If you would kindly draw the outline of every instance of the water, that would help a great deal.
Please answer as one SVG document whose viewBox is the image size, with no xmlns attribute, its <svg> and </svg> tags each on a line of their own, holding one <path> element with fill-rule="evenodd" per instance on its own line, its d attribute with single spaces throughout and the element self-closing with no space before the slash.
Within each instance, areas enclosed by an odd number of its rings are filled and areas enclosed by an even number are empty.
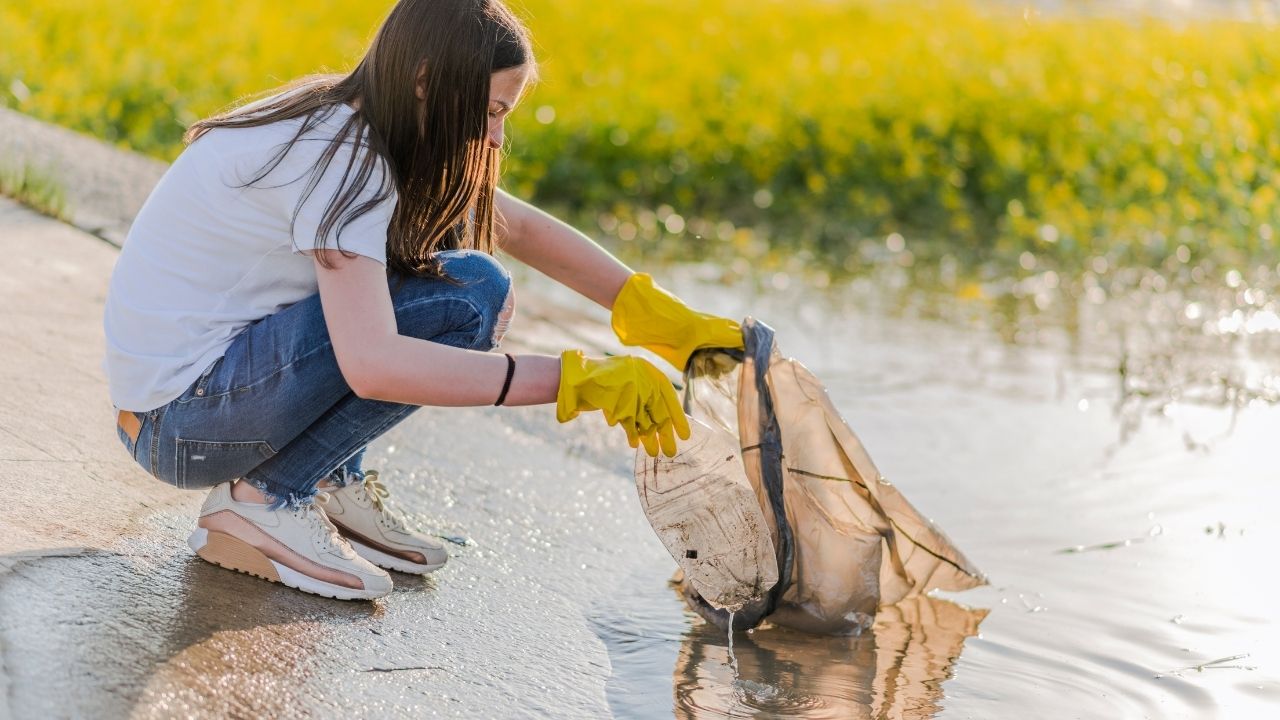
<svg viewBox="0 0 1280 720">
<path fill-rule="evenodd" d="M 729 611 L 729 618 L 728 627 L 726 631 L 727 639 L 727 645 L 729 660 L 729 665 L 732 670 L 735 682 L 737 681 L 739 672 L 736 657 L 733 650 L 734 640 L 734 622 L 737 611 Z"/>
<path fill-rule="evenodd" d="M 764 628 L 731 638 L 692 615 L 662 578 L 675 566 L 665 559 L 642 562 L 616 599 L 597 608 L 594 620 L 614 667 L 608 690 L 614 716 L 632 718 L 787 717 L 1270 718 L 1280 704 L 1280 629 L 1274 559 L 1280 540 L 1273 518 L 1280 501 L 1273 449 L 1280 426 L 1280 342 L 1273 291 L 1239 277 L 1182 284 L 1137 271 L 1127 278 L 1113 272 L 1070 290 L 1023 281 L 1020 291 L 969 301 L 914 291 L 898 277 L 876 277 L 821 294 L 795 289 L 805 283 L 762 281 L 725 290 L 687 279 L 671 281 L 691 302 L 733 316 L 750 312 L 777 326 L 780 346 L 815 370 L 887 476 L 991 578 L 990 587 L 882 611 L 871 630 L 858 637 L 818 637 Z"/>
</svg>

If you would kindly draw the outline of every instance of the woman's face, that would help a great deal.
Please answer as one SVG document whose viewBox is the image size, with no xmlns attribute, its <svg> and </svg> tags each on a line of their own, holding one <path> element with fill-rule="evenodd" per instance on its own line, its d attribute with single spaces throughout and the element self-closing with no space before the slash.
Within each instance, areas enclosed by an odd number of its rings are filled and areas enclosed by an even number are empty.
<svg viewBox="0 0 1280 720">
<path fill-rule="evenodd" d="M 487 139 L 490 147 L 500 149 L 503 143 L 505 120 L 521 97 L 530 76 L 530 69 L 528 65 L 522 65 L 494 72 L 491 76 L 491 80 L 488 107 L 488 120 Z"/>
</svg>

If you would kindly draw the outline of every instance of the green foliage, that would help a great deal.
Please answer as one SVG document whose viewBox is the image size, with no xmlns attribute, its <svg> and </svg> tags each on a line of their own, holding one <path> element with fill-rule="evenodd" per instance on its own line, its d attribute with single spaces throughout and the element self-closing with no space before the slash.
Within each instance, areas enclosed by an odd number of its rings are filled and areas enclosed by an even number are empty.
<svg viewBox="0 0 1280 720">
<path fill-rule="evenodd" d="M 542 80 L 513 118 L 505 183 L 518 193 L 597 226 L 632 247 L 691 256 L 795 257 L 800 249 L 846 270 L 861 262 L 852 250 L 865 240 L 900 232 L 917 255 L 950 254 L 964 261 L 1015 260 L 1028 250 L 1048 263 L 1072 268 L 1099 254 L 1121 263 L 1156 264 L 1179 251 L 1242 260 L 1274 253 L 1280 213 L 1276 184 L 1280 157 L 1280 96 L 1273 80 L 1280 53 L 1269 26 L 1221 20 L 1178 25 L 1157 19 L 1048 17 L 986 10 L 963 0 L 711 0 L 679 4 L 664 0 L 525 0 L 513 3 L 531 22 L 542 66 Z M 0 7 L 0 94 L 10 106 L 167 159 L 176 156 L 186 123 L 306 72 L 350 68 L 386 7 L 351 1 L 209 0 L 198 7 L 174 2 L 48 0 Z"/>
<path fill-rule="evenodd" d="M 49 175 L 29 165 L 15 166 L 0 165 L 0 195 L 11 197 L 32 208 L 47 215 L 64 220 L 69 219 L 65 192 L 62 186 Z"/>
</svg>

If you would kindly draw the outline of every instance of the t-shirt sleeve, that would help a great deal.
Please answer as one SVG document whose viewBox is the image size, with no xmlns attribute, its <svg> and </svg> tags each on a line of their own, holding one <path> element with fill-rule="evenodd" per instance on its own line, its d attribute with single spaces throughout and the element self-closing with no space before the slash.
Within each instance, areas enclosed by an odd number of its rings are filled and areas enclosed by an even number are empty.
<svg viewBox="0 0 1280 720">
<path fill-rule="evenodd" d="M 311 171 L 307 171 L 294 183 L 293 204 L 287 211 L 297 210 L 292 229 L 293 253 L 311 255 L 316 248 L 320 228 L 329 207 L 355 180 L 361 163 L 370 151 L 367 147 L 356 148 L 352 143 L 344 143 L 334 156 L 314 188 L 299 207 L 297 203 L 311 181 Z M 356 208 L 377 196 L 386 175 L 386 162 L 378 158 L 367 182 L 355 199 L 340 212 L 337 222 L 330 227 L 323 240 L 323 248 L 338 249 L 368 257 L 385 266 L 387 234 L 396 202 L 395 188 L 376 205 L 344 225 L 344 219 Z M 326 143 L 301 141 L 297 146 L 310 145 L 316 154 L 302 153 L 310 156 L 309 167 L 317 160 Z M 348 174 L 347 167 L 354 151 L 356 158 Z"/>
</svg>

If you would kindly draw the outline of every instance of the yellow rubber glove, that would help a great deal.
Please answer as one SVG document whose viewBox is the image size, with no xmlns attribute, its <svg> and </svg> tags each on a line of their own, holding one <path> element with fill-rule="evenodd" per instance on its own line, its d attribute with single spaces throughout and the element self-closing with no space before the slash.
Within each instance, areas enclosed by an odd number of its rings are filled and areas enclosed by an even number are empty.
<svg viewBox="0 0 1280 720">
<path fill-rule="evenodd" d="M 650 457 L 657 457 L 659 447 L 668 457 L 676 454 L 675 435 L 687 440 L 690 435 L 689 424 L 672 384 L 660 370 L 642 358 L 634 356 L 618 356 L 601 359 L 587 358 L 578 349 L 563 352 L 561 359 L 561 376 L 557 399 L 557 419 L 563 423 L 573 419 L 582 411 L 602 410 L 609 425 L 622 425 L 632 448 L 642 443 Z"/>
<path fill-rule="evenodd" d="M 693 310 L 678 298 L 655 284 L 648 274 L 636 273 L 627 280 L 614 302 L 612 309 L 611 325 L 621 342 L 629 346 L 642 346 L 667 360 L 678 370 L 684 371 L 690 357 L 695 350 L 708 347 L 743 348 L 742 330 L 738 322 Z"/>
</svg>

